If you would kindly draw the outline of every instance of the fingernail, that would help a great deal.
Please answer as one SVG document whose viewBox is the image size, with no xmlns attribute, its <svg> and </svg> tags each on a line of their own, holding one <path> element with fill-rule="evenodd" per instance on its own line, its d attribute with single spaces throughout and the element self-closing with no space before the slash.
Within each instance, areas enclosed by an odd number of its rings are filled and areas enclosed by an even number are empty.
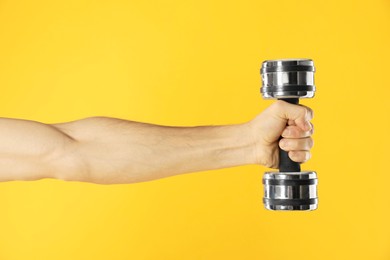
<svg viewBox="0 0 390 260">
<path fill-rule="evenodd" d="M 289 129 L 285 129 L 282 134 L 282 136 L 290 136 L 291 134 L 291 130 Z"/>
<path fill-rule="evenodd" d="M 307 131 L 311 129 L 311 123 L 310 125 L 309 121 L 305 121 L 305 127 Z"/>
<path fill-rule="evenodd" d="M 287 148 L 288 146 L 288 141 L 284 140 L 281 140 L 280 142 L 280 146 L 284 147 L 282 148 Z"/>
</svg>

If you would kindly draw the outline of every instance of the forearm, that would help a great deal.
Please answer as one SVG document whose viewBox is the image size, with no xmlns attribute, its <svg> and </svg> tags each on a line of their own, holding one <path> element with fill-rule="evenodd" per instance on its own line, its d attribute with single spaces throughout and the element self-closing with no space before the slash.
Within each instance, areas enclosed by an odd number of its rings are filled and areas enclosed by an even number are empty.
<svg viewBox="0 0 390 260">
<path fill-rule="evenodd" d="M 75 139 L 77 143 L 77 153 L 84 162 L 87 169 L 83 175 L 74 175 L 74 180 L 102 183 L 131 183 L 156 179 L 184 173 L 223 168 L 253 163 L 253 146 L 250 139 L 243 134 L 245 125 L 182 127 L 171 127 L 133 122 L 125 120 L 103 117 L 94 117 L 64 125 L 58 124 L 57 127 Z"/>
</svg>

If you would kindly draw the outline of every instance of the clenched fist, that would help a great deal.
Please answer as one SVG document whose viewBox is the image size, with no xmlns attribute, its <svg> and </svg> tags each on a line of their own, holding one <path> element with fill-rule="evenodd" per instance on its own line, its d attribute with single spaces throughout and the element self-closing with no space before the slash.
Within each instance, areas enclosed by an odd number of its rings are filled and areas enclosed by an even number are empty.
<svg viewBox="0 0 390 260">
<path fill-rule="evenodd" d="M 272 168 L 278 168 L 279 156 L 278 147 L 288 152 L 289 157 L 296 162 L 304 162 L 311 158 L 310 150 L 313 145 L 313 140 L 311 136 L 313 133 L 313 124 L 310 122 L 313 117 L 313 111 L 309 108 L 305 106 L 291 104 L 284 101 L 278 100 L 247 124 L 249 128 L 249 132 L 254 144 L 254 159 L 256 163 Z"/>
</svg>

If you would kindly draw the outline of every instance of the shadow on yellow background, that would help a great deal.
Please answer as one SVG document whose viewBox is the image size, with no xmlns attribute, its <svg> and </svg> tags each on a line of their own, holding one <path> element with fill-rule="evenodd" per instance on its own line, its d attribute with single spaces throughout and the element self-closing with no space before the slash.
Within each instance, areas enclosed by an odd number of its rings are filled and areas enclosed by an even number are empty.
<svg viewBox="0 0 390 260">
<path fill-rule="evenodd" d="M 247 166 L 185 175 L 139 184 L 108 186 L 51 180 L 0 183 L 0 259 L 293 259 L 390 259 L 389 129 L 390 125 L 390 82 L 389 78 L 390 42 L 390 1 L 359 1 L 54 1 L 0 1 L 0 116 L 28 119 L 48 123 L 64 122 L 91 116 L 110 116 L 137 121 L 167 125 L 193 126 L 240 123 L 251 119 L 272 102 L 261 100 L 259 68 L 262 60 L 280 58 L 313 58 L 316 66 L 316 98 L 301 102 L 315 109 L 315 145 L 312 159 L 302 167 L 307 170 L 316 170 L 319 176 L 319 209 L 313 212 L 272 212 L 263 210 L 261 177 L 266 169 L 259 166 Z"/>
</svg>

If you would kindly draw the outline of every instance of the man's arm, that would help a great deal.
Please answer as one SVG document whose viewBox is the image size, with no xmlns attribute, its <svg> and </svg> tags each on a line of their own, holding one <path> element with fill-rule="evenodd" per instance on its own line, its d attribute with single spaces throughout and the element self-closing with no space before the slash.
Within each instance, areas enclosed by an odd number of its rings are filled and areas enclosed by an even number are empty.
<svg viewBox="0 0 390 260">
<path fill-rule="evenodd" d="M 278 137 L 283 134 L 280 144 L 282 148 L 290 152 L 292 160 L 302 162 L 310 158 L 309 151 L 312 145 L 310 122 L 312 114 L 310 109 L 280 101 L 271 106 L 261 114 L 249 122 L 235 125 L 217 126 L 178 127 L 161 126 L 107 117 L 92 117 L 65 123 L 47 124 L 26 120 L 0 118 L 0 181 L 17 180 L 34 180 L 44 178 L 54 178 L 72 181 L 83 181 L 103 184 L 122 183 L 131 183 L 156 179 L 184 173 L 223 168 L 248 164 L 260 164 L 270 167 L 276 167 L 278 160 Z M 287 145 L 282 147 L 284 141 Z"/>
<path fill-rule="evenodd" d="M 104 117 L 92 117 L 68 123 L 53 125 L 58 129 L 74 140 L 67 144 L 74 147 L 66 150 L 72 151 L 83 163 L 73 162 L 84 169 L 78 169 L 78 173 L 71 174 L 71 180 L 85 181 L 105 184 L 116 183 L 131 183 L 156 179 L 184 173 L 223 168 L 253 163 L 250 140 L 243 136 L 245 125 L 178 127 L 163 126 L 136 122 L 114 118 Z"/>
<path fill-rule="evenodd" d="M 20 119 L 6 118 L 0 118 L 0 181 L 23 180 L 35 180 L 45 178 L 53 178 L 58 176 L 65 177 L 71 172 L 80 172 L 82 169 L 82 161 L 75 156 L 76 148 L 76 143 L 72 138 L 53 126 L 34 121 Z"/>
</svg>

